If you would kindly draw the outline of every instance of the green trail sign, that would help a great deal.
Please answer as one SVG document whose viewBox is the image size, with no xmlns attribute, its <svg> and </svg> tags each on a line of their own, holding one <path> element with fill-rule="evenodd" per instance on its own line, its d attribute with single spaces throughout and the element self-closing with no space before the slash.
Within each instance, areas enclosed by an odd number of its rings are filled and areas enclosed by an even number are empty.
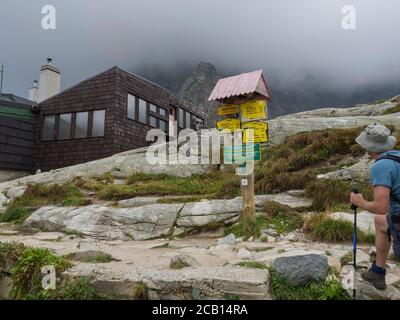
<svg viewBox="0 0 400 320">
<path fill-rule="evenodd" d="M 261 161 L 261 147 L 259 143 L 256 144 L 248 144 L 228 146 L 224 146 L 224 163 L 227 164 L 240 163 L 244 163 L 248 161 Z"/>
</svg>

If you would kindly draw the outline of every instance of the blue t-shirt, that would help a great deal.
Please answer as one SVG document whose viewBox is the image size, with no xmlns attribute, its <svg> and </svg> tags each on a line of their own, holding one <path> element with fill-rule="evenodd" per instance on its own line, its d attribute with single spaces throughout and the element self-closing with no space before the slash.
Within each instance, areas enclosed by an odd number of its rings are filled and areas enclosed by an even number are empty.
<svg viewBox="0 0 400 320">
<path fill-rule="evenodd" d="M 384 160 L 377 161 L 372 167 L 370 171 L 371 181 L 372 187 L 379 186 L 385 186 L 390 188 L 392 193 L 396 198 L 400 199 L 400 163 L 389 159 L 382 159 Z M 400 215 L 400 203 L 396 202 L 391 199 L 389 212 L 391 215 L 395 214 Z M 379 157 L 383 157 L 389 155 L 400 157 L 400 151 L 389 151 L 384 153 Z"/>
</svg>

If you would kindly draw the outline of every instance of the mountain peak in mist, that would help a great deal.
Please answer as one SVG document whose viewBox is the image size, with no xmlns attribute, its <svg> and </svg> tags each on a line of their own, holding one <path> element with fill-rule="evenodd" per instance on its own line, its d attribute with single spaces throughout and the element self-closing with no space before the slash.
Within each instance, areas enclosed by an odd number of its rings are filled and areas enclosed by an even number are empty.
<svg viewBox="0 0 400 320">
<path fill-rule="evenodd" d="M 212 120 L 216 119 L 215 118 L 214 113 L 215 112 L 213 106 L 216 104 L 208 102 L 208 98 L 210 94 L 215 86 L 217 82 L 221 77 L 217 72 L 215 67 L 213 64 L 202 61 L 197 66 L 195 70 L 185 81 L 179 91 L 178 95 L 185 99 L 202 108 L 210 114 Z"/>
</svg>

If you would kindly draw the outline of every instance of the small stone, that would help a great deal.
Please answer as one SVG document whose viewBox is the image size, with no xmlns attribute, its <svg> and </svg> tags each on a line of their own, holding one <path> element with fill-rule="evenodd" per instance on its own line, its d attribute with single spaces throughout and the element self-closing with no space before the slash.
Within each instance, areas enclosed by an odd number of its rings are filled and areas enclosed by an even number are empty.
<svg viewBox="0 0 400 320">
<path fill-rule="evenodd" d="M 218 244 L 235 245 L 236 243 L 236 238 L 234 234 L 229 234 L 229 235 L 221 239 L 219 239 Z"/>
<path fill-rule="evenodd" d="M 376 247 L 374 246 L 372 246 L 369 251 L 369 255 L 372 256 L 376 256 Z"/>
<path fill-rule="evenodd" d="M 272 242 L 272 243 L 276 242 L 276 238 L 272 236 L 268 236 L 267 238 L 268 242 Z"/>
<path fill-rule="evenodd" d="M 239 248 L 238 254 L 238 258 L 243 259 L 250 259 L 252 257 L 252 253 L 249 251 L 245 249 L 241 248 L 240 250 Z"/>
<path fill-rule="evenodd" d="M 298 241 L 298 237 L 295 233 L 291 233 L 287 235 L 283 238 L 286 240 L 292 242 Z"/>
<path fill-rule="evenodd" d="M 254 240 L 254 237 L 252 236 L 248 238 L 248 241 L 251 242 Z"/>
<path fill-rule="evenodd" d="M 275 229 L 271 228 L 264 230 L 262 230 L 262 233 L 265 233 L 271 236 L 275 236 L 273 237 L 277 236 L 277 233 Z"/>
<path fill-rule="evenodd" d="M 198 264 L 197 260 L 190 256 L 186 255 L 176 255 L 172 257 L 170 263 L 170 268 L 173 269 L 181 269 L 187 267 L 194 266 L 198 266 Z"/>
<path fill-rule="evenodd" d="M 243 237 L 238 238 L 236 239 L 236 243 L 244 242 L 242 241 L 244 240 Z"/>
</svg>

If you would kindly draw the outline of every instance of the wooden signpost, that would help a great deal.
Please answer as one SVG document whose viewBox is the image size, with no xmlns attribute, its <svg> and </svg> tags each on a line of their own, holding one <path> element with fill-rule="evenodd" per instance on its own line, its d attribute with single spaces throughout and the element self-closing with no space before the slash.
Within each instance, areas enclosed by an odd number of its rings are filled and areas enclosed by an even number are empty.
<svg viewBox="0 0 400 320">
<path fill-rule="evenodd" d="M 243 208 L 241 218 L 245 221 L 255 221 L 254 172 L 254 167 L 255 161 L 261 160 L 261 143 L 268 143 L 267 105 L 267 101 L 271 100 L 267 84 L 264 77 L 262 69 L 251 72 L 219 80 L 209 98 L 209 101 L 218 101 L 225 104 L 217 108 L 217 115 L 225 118 L 217 123 L 218 129 L 222 132 L 236 132 L 241 129 L 242 136 L 239 142 L 235 139 L 236 142 L 241 144 L 224 145 L 224 163 L 227 164 L 239 165 L 236 171 L 241 178 L 241 187 L 243 202 Z"/>
<path fill-rule="evenodd" d="M 242 145 L 232 145 L 224 146 L 224 164 L 239 164 L 238 173 L 241 177 L 241 186 L 243 205 L 242 218 L 251 221 L 255 220 L 254 172 L 254 161 L 261 161 L 261 147 L 260 143 L 264 143 L 268 141 L 266 117 L 266 100 L 248 100 L 239 105 L 224 105 L 218 108 L 218 114 L 227 116 L 240 115 L 240 118 L 229 118 L 219 121 L 217 124 L 218 129 L 225 132 L 229 131 L 233 132 L 238 129 L 242 130 Z"/>
</svg>

